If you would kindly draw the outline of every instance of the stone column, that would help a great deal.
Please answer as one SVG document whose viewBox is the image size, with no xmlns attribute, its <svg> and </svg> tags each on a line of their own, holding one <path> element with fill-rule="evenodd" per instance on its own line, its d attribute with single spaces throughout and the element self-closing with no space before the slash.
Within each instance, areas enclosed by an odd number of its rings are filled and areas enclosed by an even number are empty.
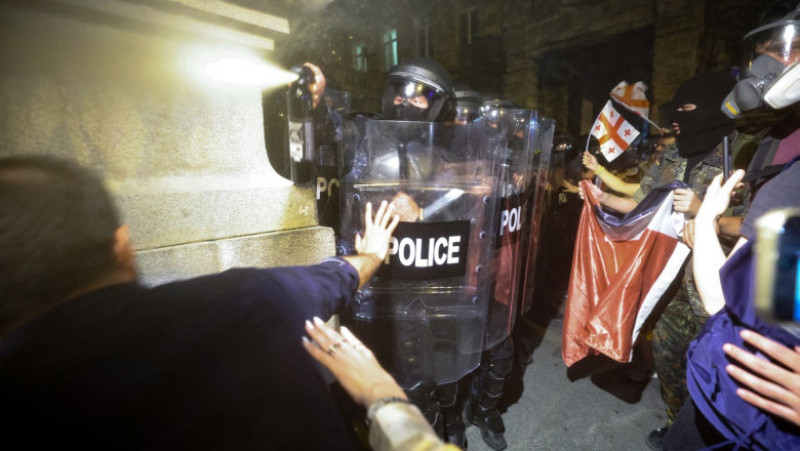
<svg viewBox="0 0 800 451">
<path fill-rule="evenodd" d="M 332 230 L 317 226 L 313 188 L 297 188 L 279 177 L 270 166 L 265 149 L 260 87 L 236 87 L 210 82 L 199 77 L 194 58 L 211 49 L 246 52 L 268 60 L 272 40 L 254 29 L 263 25 L 264 15 L 220 2 L 202 2 L 197 5 L 216 7 L 212 10 L 192 11 L 170 2 L 151 1 L 141 4 L 112 1 L 53 0 L 4 2 L 0 7 L 0 154 L 47 154 L 72 158 L 100 173 L 115 196 L 125 222 L 129 224 L 143 280 L 150 284 L 215 272 L 237 266 L 268 266 L 312 263 L 334 253 Z"/>
</svg>

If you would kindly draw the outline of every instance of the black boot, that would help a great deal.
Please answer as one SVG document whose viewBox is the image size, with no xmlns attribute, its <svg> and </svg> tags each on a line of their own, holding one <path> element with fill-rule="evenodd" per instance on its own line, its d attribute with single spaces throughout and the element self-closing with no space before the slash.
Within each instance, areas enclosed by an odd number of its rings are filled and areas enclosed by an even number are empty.
<svg viewBox="0 0 800 451">
<path fill-rule="evenodd" d="M 465 427 L 462 418 L 462 411 L 443 410 L 444 426 L 446 438 L 447 442 L 457 446 L 463 450 L 466 450 L 468 445 L 466 436 Z"/>
<path fill-rule="evenodd" d="M 465 451 L 467 448 L 467 442 L 465 428 L 462 418 L 463 410 L 463 403 L 458 394 L 458 382 L 439 386 L 438 392 L 439 396 L 439 403 L 444 422 L 445 438 L 446 441 L 459 447 Z"/>
<path fill-rule="evenodd" d="M 473 380 L 469 403 L 466 410 L 467 420 L 480 429 L 483 441 L 490 447 L 497 451 L 505 449 L 508 445 L 504 436 L 505 427 L 498 409 L 498 402 L 502 395 L 505 382 L 511 371 L 513 360 L 513 343 L 510 337 L 486 352 L 483 359 L 484 363 L 478 369 Z"/>
<path fill-rule="evenodd" d="M 469 422 L 479 428 L 483 440 L 488 446 L 497 451 L 503 450 L 508 446 L 504 436 L 505 428 L 502 418 L 499 412 L 496 408 L 485 409 L 479 405 L 474 405 L 470 402 L 466 411 L 467 419 Z"/>
<path fill-rule="evenodd" d="M 438 436 L 444 438 L 444 423 L 438 402 L 437 385 L 432 381 L 424 381 L 416 384 L 411 388 L 404 391 L 411 402 L 418 407 L 425 418 L 431 425 Z"/>
</svg>

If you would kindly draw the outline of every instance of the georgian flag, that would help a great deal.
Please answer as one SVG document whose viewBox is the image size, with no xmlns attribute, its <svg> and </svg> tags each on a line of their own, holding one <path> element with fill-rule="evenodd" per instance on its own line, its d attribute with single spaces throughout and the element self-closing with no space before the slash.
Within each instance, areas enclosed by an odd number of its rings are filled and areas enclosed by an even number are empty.
<svg viewBox="0 0 800 451">
<path fill-rule="evenodd" d="M 609 100 L 605 105 L 592 127 L 591 133 L 598 141 L 600 145 L 600 150 L 605 157 L 607 161 L 611 162 L 618 157 L 629 147 L 631 142 L 639 135 L 639 131 L 632 125 L 615 109 Z"/>
<path fill-rule="evenodd" d="M 672 207 L 673 189 L 688 186 L 678 181 L 655 188 L 629 213 L 622 218 L 603 212 L 598 202 L 586 187 L 587 181 L 581 181 L 585 197 L 574 253 L 562 333 L 562 357 L 566 365 L 570 366 L 587 356 L 602 354 L 622 363 L 630 361 L 633 347 L 644 324 L 669 286 L 680 275 L 680 270 L 689 254 L 689 248 L 679 240 L 685 219 L 682 213 L 674 213 Z"/>
<path fill-rule="evenodd" d="M 647 99 L 645 93 L 647 86 L 644 82 L 639 81 L 632 85 L 627 84 L 625 81 L 621 81 L 610 93 L 611 98 L 629 110 L 646 119 L 649 118 L 649 111 L 650 103 Z"/>
</svg>

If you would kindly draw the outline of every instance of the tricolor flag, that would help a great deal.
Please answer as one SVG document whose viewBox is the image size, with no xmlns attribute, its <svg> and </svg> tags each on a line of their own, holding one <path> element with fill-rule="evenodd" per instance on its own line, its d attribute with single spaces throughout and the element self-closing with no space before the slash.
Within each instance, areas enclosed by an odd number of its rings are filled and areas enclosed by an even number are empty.
<svg viewBox="0 0 800 451">
<path fill-rule="evenodd" d="M 635 342 L 644 323 L 661 297 L 676 277 L 689 254 L 689 248 L 677 239 L 683 228 L 684 215 L 672 211 L 673 189 L 687 186 L 681 182 L 674 182 L 654 189 L 629 213 L 622 218 L 605 213 L 587 188 L 589 182 L 581 181 L 586 196 L 576 242 L 562 333 L 562 357 L 567 367 L 590 355 L 603 354 L 619 362 L 629 362 Z"/>
<path fill-rule="evenodd" d="M 609 162 L 615 159 L 630 146 L 631 142 L 639 135 L 639 131 L 618 112 L 613 106 L 611 101 L 608 101 L 602 110 L 592 127 L 591 133 L 598 141 L 600 146 L 600 150 Z"/>
<path fill-rule="evenodd" d="M 649 118 L 649 111 L 650 103 L 647 99 L 645 93 L 647 89 L 647 85 L 640 81 L 632 85 L 627 84 L 625 81 L 621 81 L 610 93 L 611 98 L 629 110 L 644 118 Z"/>
</svg>

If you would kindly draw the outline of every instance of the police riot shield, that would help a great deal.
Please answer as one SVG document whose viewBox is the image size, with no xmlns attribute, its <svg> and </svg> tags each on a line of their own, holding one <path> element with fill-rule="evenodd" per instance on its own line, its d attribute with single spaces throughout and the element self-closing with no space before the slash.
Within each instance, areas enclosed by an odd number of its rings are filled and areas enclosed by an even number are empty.
<svg viewBox="0 0 800 451">
<path fill-rule="evenodd" d="M 545 199 L 548 189 L 557 189 L 561 187 L 548 187 L 549 176 L 551 167 L 551 157 L 555 120 L 540 117 L 530 122 L 534 158 L 532 168 L 533 176 L 530 187 L 531 193 L 527 200 L 531 205 L 527 212 L 528 218 L 528 229 L 524 232 L 525 246 L 525 260 L 523 274 L 522 302 L 521 303 L 522 313 L 528 312 L 533 305 L 533 293 L 536 283 L 544 282 L 536 279 L 537 256 L 540 245 L 541 232 L 540 227 L 545 204 Z"/>
<path fill-rule="evenodd" d="M 381 121 L 364 119 L 357 124 L 349 123 L 341 146 L 342 164 L 347 169 L 343 179 L 342 231 L 344 236 L 352 236 L 363 228 L 363 212 L 367 201 L 376 207 L 383 201 L 392 202 L 401 218 L 390 245 L 390 252 L 374 278 L 358 292 L 343 322 L 353 328 L 404 388 L 410 388 L 418 382 L 433 381 L 439 384 L 455 382 L 478 366 L 484 338 L 490 283 L 490 267 L 496 234 L 498 203 L 499 167 L 506 148 L 504 139 L 495 131 L 480 125 L 460 125 L 424 122 Z"/>
<path fill-rule="evenodd" d="M 491 267 L 493 282 L 491 301 L 489 305 L 487 332 L 485 347 L 489 350 L 510 336 L 518 313 L 522 290 L 522 279 L 527 245 L 531 243 L 526 237 L 531 229 L 531 210 L 535 205 L 538 171 L 541 164 L 541 154 L 536 151 L 541 140 L 540 133 L 553 133 L 541 128 L 537 112 L 532 110 L 501 108 L 486 115 L 485 120 L 489 126 L 498 128 L 507 138 L 508 146 L 506 158 L 501 164 L 501 184 L 498 194 L 500 206 L 496 220 L 498 226 L 494 255 Z"/>
</svg>

